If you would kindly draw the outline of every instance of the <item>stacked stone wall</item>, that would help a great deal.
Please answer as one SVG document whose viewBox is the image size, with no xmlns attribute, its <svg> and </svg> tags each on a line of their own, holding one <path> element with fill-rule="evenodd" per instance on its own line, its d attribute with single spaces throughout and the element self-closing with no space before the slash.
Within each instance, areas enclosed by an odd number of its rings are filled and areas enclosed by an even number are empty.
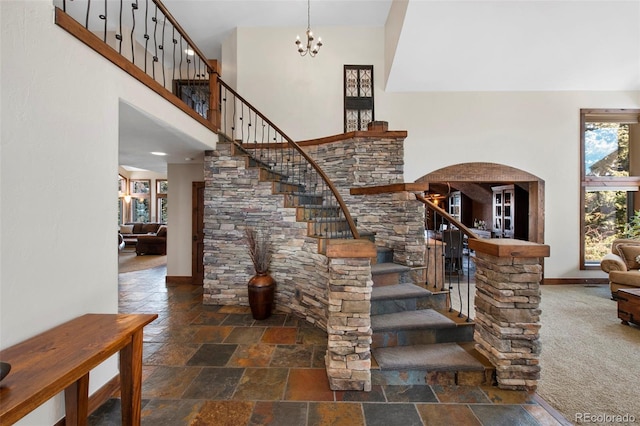
<svg viewBox="0 0 640 426">
<path fill-rule="evenodd" d="M 505 389 L 535 390 L 540 376 L 539 358 L 541 347 L 539 336 L 540 322 L 540 282 L 542 278 L 542 267 L 538 258 L 498 257 L 476 251 L 476 285 L 475 308 L 476 312 L 474 338 L 477 350 L 490 360 L 495 367 L 498 386 Z"/>
<path fill-rule="evenodd" d="M 356 220 L 359 231 L 375 232 L 376 245 L 394 249 L 394 261 L 409 266 L 424 266 L 424 205 L 415 200 L 415 195 L 407 192 L 372 195 L 350 195 L 350 189 L 404 183 L 404 148 L 404 138 L 364 137 L 358 137 L 303 147 L 304 151 L 317 162 L 336 186 L 352 216 Z"/>
<path fill-rule="evenodd" d="M 276 297 L 276 308 L 282 312 L 292 312 L 326 330 L 327 312 L 327 298 L 328 262 L 326 256 L 317 253 L 317 240 L 306 236 L 306 223 L 296 222 L 295 208 L 284 208 L 284 196 L 272 193 L 272 183 L 259 181 L 258 168 L 245 168 L 245 158 L 231 156 L 231 143 L 218 143 L 217 150 L 208 152 L 205 157 L 204 296 L 204 304 L 233 305 L 248 305 L 247 284 L 254 272 L 244 239 L 245 226 L 266 229 L 271 239 L 274 249 L 270 272 L 277 282 Z"/>
</svg>

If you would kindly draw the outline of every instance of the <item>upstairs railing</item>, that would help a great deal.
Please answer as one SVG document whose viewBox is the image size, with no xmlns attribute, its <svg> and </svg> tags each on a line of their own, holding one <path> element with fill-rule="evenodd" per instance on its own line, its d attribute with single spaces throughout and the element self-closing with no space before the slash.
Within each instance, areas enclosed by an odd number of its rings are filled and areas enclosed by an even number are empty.
<svg viewBox="0 0 640 426">
<path fill-rule="evenodd" d="M 360 238 L 356 226 L 338 190 L 317 163 L 267 118 L 220 79 L 217 61 L 207 59 L 160 0 L 54 0 L 56 23 L 106 58 L 212 130 L 226 137 L 252 156 L 256 164 L 266 169 L 282 193 L 289 197 L 288 204 L 302 206 L 300 216 L 309 221 L 312 236 L 328 238 Z"/>
<path fill-rule="evenodd" d="M 475 268 L 471 259 L 472 253 L 468 246 L 468 238 L 480 238 L 477 234 L 450 215 L 444 210 L 422 195 L 416 194 L 416 198 L 424 204 L 427 210 L 427 220 L 425 224 L 425 236 L 427 252 L 426 260 L 427 278 L 426 287 L 435 290 L 449 290 L 449 305 L 451 311 L 457 311 L 460 317 L 466 317 L 467 321 L 471 321 L 472 310 L 474 274 Z M 434 261 L 438 264 L 429 264 Z"/>
<path fill-rule="evenodd" d="M 300 206 L 298 217 L 310 222 L 313 236 L 324 238 L 360 238 L 356 225 L 336 187 L 318 164 L 296 143 L 223 81 L 218 79 L 220 89 L 219 110 L 220 132 L 251 156 L 256 165 L 268 170 L 279 191 L 291 199 L 287 204 Z"/>
<path fill-rule="evenodd" d="M 166 8 L 159 0 L 130 0 L 126 1 L 100 0 L 53 0 L 56 7 L 55 19 L 57 24 L 172 103 L 212 130 L 217 130 L 216 115 L 211 113 L 211 106 L 216 104 L 215 91 L 210 87 L 217 74 L 217 61 L 209 61 Z"/>
</svg>

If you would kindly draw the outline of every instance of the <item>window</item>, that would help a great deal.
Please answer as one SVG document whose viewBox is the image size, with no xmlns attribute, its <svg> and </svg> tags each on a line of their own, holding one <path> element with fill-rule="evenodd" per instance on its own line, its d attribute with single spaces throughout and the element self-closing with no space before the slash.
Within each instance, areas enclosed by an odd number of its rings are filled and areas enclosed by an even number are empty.
<svg viewBox="0 0 640 426">
<path fill-rule="evenodd" d="M 373 69 L 373 65 L 344 65 L 344 132 L 367 130 L 369 122 L 374 121 L 374 98 Z"/>
<path fill-rule="evenodd" d="M 130 183 L 131 207 L 130 209 L 132 222 L 150 222 L 150 189 L 151 185 L 150 180 L 143 180 L 131 180 Z"/>
<path fill-rule="evenodd" d="M 609 252 L 614 238 L 624 238 L 626 225 L 636 210 L 640 210 L 640 199 L 636 200 L 640 183 L 640 128 L 638 121 L 640 110 L 581 110 L 581 203 L 583 210 L 581 216 L 581 269 L 596 269 L 604 255 Z"/>
<path fill-rule="evenodd" d="M 167 202 L 168 184 L 168 180 L 157 180 L 156 183 L 157 212 L 158 222 L 167 223 Z"/>
</svg>

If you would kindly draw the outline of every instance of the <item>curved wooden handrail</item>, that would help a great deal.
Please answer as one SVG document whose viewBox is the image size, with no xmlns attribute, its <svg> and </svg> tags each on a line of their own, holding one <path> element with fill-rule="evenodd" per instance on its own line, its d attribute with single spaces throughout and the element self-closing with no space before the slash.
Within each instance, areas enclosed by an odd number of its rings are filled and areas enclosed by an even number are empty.
<svg viewBox="0 0 640 426">
<path fill-rule="evenodd" d="M 470 238 L 480 239 L 481 238 L 470 229 L 447 213 L 447 212 L 420 194 L 416 194 L 416 198 L 430 208 L 445 218 L 459 229 L 466 235 Z"/>
<path fill-rule="evenodd" d="M 352 236 L 356 239 L 360 238 L 355 222 L 351 216 L 347 207 L 334 184 L 322 169 L 307 153 L 303 151 L 301 147 L 282 131 L 263 114 L 241 96 L 227 84 L 223 80 L 218 79 L 219 84 L 234 95 L 236 98 L 244 104 L 278 133 L 279 133 L 289 146 L 294 148 L 314 169 L 326 184 L 336 199 L 344 215 L 350 229 Z"/>
</svg>

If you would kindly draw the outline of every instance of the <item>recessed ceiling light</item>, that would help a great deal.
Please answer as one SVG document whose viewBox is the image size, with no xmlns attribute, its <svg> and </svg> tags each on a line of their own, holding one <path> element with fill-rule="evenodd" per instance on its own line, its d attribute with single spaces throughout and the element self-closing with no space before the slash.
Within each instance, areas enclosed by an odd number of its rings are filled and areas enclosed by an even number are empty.
<svg viewBox="0 0 640 426">
<path fill-rule="evenodd" d="M 185 161 L 191 161 L 194 159 L 190 157 L 185 157 Z"/>
<path fill-rule="evenodd" d="M 194 56 L 195 54 L 194 50 L 192 49 L 185 49 L 185 53 L 189 56 Z"/>
<path fill-rule="evenodd" d="M 169 154 L 162 152 L 161 152 L 151 152 L 151 154 L 159 156 L 165 156 Z"/>
</svg>

